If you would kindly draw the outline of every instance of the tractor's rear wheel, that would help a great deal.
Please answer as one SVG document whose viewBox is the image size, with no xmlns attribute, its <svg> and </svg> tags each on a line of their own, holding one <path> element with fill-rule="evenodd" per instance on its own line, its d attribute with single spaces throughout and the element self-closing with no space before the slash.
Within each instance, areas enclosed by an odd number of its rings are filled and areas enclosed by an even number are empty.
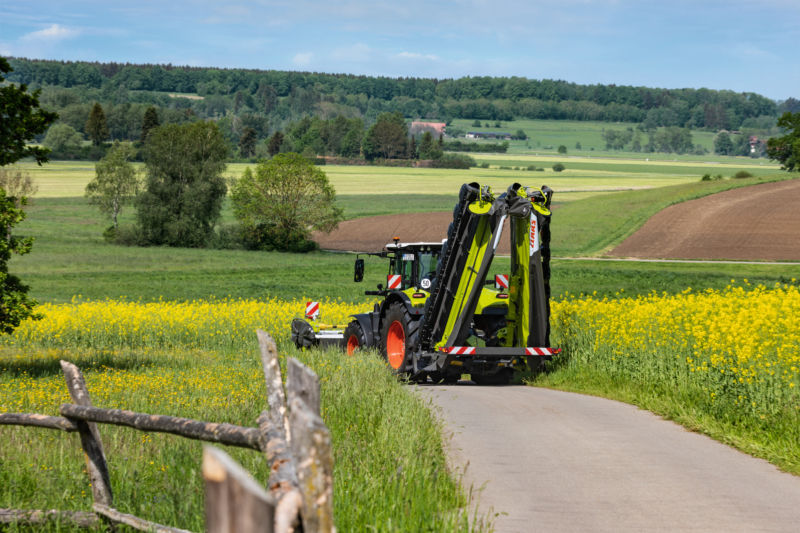
<svg viewBox="0 0 800 533">
<path fill-rule="evenodd" d="M 419 320 L 412 318 L 405 305 L 399 302 L 391 303 L 381 324 L 381 353 L 395 373 L 406 373 L 412 370 L 411 354 L 414 350 L 418 334 Z"/>
<path fill-rule="evenodd" d="M 363 329 L 357 320 L 353 320 L 348 325 L 344 331 L 343 337 L 344 345 L 347 355 L 353 356 L 356 351 L 365 347 L 366 343 L 366 338 Z"/>
</svg>

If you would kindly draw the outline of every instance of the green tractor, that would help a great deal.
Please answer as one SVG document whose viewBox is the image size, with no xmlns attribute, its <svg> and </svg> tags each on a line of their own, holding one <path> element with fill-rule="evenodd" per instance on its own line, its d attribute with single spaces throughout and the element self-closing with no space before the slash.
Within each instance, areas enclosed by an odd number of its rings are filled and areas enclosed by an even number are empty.
<svg viewBox="0 0 800 533">
<path fill-rule="evenodd" d="M 337 326 L 313 326 L 314 314 L 305 313 L 307 320 L 295 319 L 292 324 L 292 339 L 299 348 L 317 345 L 340 345 L 350 354 L 360 349 L 377 347 L 393 371 L 416 381 L 454 382 L 467 373 L 478 384 L 500 384 L 509 382 L 515 369 L 533 368 L 560 351 L 549 346 L 549 225 L 552 191 L 547 187 L 532 189 L 515 184 L 496 198 L 489 188 L 473 183 L 462 186 L 446 239 L 440 243 L 401 243 L 397 238 L 382 251 L 370 254 L 390 259 L 386 285 L 364 294 L 383 298 L 371 311 L 355 315 L 343 331 Z M 509 275 L 497 275 L 493 281 L 486 279 L 506 218 L 510 222 L 512 251 Z M 356 257 L 354 281 L 361 282 L 364 274 L 364 259 Z"/>
</svg>

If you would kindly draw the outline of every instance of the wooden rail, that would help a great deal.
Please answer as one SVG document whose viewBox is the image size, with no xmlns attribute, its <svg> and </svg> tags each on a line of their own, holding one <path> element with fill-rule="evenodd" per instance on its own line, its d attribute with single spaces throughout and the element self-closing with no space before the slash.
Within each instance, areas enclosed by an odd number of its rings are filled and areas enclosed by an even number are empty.
<svg viewBox="0 0 800 533">
<path fill-rule="evenodd" d="M 276 344 L 267 333 L 258 329 L 257 334 L 267 389 L 267 409 L 257 418 L 258 427 L 247 427 L 93 406 L 82 373 L 75 365 L 61 360 L 61 365 L 73 403 L 60 406 L 61 417 L 24 413 L 0 413 L 0 425 L 20 425 L 80 433 L 93 499 L 93 512 L 76 511 L 0 509 L 0 523 L 44 524 L 52 521 L 84 527 L 94 527 L 103 522 L 113 531 L 116 524 L 124 524 L 139 530 L 173 533 L 186 531 L 145 520 L 114 509 L 108 467 L 97 424 L 121 425 L 144 431 L 169 433 L 186 438 L 258 450 L 265 455 L 271 470 L 266 489 L 260 485 L 221 449 L 206 445 L 203 452 L 203 473 L 205 488 L 206 531 L 213 533 L 298 532 L 310 533 L 335 531 L 333 517 L 332 455 L 330 433 L 320 417 L 320 386 L 316 373 L 295 359 L 288 359 L 286 391 L 283 384 Z"/>
</svg>

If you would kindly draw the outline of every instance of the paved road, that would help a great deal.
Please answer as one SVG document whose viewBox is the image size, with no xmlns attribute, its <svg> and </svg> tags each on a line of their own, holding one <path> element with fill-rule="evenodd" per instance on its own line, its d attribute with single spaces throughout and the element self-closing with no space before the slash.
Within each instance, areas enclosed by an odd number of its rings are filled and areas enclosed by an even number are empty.
<svg viewBox="0 0 800 533">
<path fill-rule="evenodd" d="M 483 487 L 479 497 L 481 510 L 500 513 L 494 521 L 497 532 L 624 531 L 716 531 L 721 532 L 800 531 L 800 478 L 779 471 L 774 467 L 628 404 L 587 396 L 524 386 L 488 387 L 461 384 L 453 386 L 420 386 L 420 394 L 432 398 L 452 436 L 449 455 L 456 466 L 466 466 L 466 486 Z"/>
</svg>

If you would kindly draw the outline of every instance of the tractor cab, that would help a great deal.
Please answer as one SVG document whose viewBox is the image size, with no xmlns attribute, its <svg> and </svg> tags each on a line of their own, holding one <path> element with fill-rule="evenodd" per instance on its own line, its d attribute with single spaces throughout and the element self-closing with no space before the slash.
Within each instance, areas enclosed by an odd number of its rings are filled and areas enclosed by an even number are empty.
<svg viewBox="0 0 800 533">
<path fill-rule="evenodd" d="M 442 247 L 442 243 L 405 243 L 393 242 L 385 246 L 390 260 L 389 267 L 389 273 L 387 277 L 387 288 L 392 289 L 405 290 L 413 288 L 429 291 L 435 276 Z"/>
<path fill-rule="evenodd" d="M 368 255 L 375 255 L 389 259 L 389 266 L 386 281 L 386 285 L 380 284 L 377 291 L 367 291 L 366 294 L 374 295 L 378 294 L 383 295 L 388 291 L 393 290 L 405 291 L 411 289 L 429 291 L 433 283 L 436 273 L 443 244 L 442 242 L 425 242 L 403 243 L 396 239 L 392 242 L 387 244 L 384 251 Z M 364 259 L 356 258 L 354 279 L 357 283 L 363 280 L 364 268 Z"/>
</svg>

